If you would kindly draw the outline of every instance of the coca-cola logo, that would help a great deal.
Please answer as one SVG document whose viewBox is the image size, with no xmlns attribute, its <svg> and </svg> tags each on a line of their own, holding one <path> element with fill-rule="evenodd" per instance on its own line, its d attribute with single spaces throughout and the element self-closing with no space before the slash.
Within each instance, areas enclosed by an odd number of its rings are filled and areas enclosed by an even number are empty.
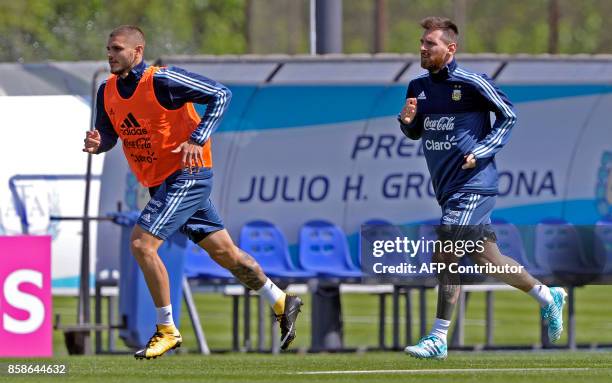
<svg viewBox="0 0 612 383">
<path fill-rule="evenodd" d="M 424 129 L 426 130 L 445 131 L 449 131 L 454 129 L 454 121 L 455 117 L 441 117 L 437 119 L 431 119 L 427 116 L 424 120 Z"/>
<path fill-rule="evenodd" d="M 150 149 L 151 147 L 151 142 L 150 138 L 146 137 L 142 137 L 135 140 L 131 140 L 126 138 L 123 140 L 123 144 L 126 148 L 135 149 Z"/>
</svg>

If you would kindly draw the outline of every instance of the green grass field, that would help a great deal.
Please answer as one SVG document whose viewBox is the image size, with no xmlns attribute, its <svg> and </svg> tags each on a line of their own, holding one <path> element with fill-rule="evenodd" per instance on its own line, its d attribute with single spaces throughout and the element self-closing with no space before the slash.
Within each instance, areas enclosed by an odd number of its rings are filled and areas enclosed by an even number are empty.
<svg viewBox="0 0 612 383">
<path fill-rule="evenodd" d="M 195 340 L 187 314 L 183 307 L 181 329 L 185 341 L 179 353 L 148 361 L 135 361 L 119 339 L 117 343 L 127 354 L 108 356 L 68 356 L 63 343 L 63 333 L 54 331 L 54 359 L 17 361 L 23 363 L 67 364 L 68 374 L 61 378 L 54 376 L 10 376 L 0 373 L 0 380 L 33 381 L 65 379 L 71 381 L 133 382 L 157 380 L 182 382 L 199 381 L 216 382 L 269 381 L 386 381 L 445 381 L 464 382 L 485 379 L 489 382 L 533 381 L 538 382 L 612 382 L 612 351 L 464 352 L 451 351 L 447 362 L 413 360 L 399 352 L 374 352 L 343 354 L 305 354 L 310 344 L 310 300 L 305 296 L 306 303 L 298 326 L 298 337 L 292 347 L 299 352 L 275 356 L 267 354 L 243 353 L 228 353 L 205 356 L 197 355 Z M 538 308 L 531 298 L 517 291 L 495 292 L 495 345 L 537 344 L 539 340 Z M 609 299 L 612 294 L 612 286 L 590 286 L 576 290 L 576 314 L 577 340 L 579 344 L 612 344 L 612 306 Z M 375 295 L 357 294 L 344 294 L 342 298 L 345 347 L 377 346 L 378 337 L 378 299 Z M 231 348 L 231 300 L 218 294 L 196 294 L 195 298 L 209 345 L 214 350 L 227 350 Z M 472 293 L 466 314 L 465 343 L 470 346 L 484 343 L 484 293 Z M 76 298 L 54 297 L 54 312 L 62 315 L 63 324 L 75 323 Z M 434 291 L 428 293 L 428 320 L 433 319 L 435 307 Z M 256 324 L 256 306 L 253 300 L 252 343 L 257 346 Z M 389 308 L 387 312 L 388 344 L 390 340 L 391 316 Z M 417 317 L 413 321 L 414 342 L 418 333 L 419 323 Z M 418 299 L 414 294 L 413 311 L 418 312 Z M 568 341 L 565 334 L 560 343 Z M 3 366 L 11 360 L 2 360 Z M 404 344 L 404 332 L 400 337 Z M 400 328 L 405 328 L 403 319 Z"/>
<path fill-rule="evenodd" d="M 539 319 L 539 308 L 532 298 L 518 291 L 503 291 L 495 293 L 494 314 L 494 345 L 526 345 L 538 343 L 540 334 Z M 609 300 L 612 295 L 612 286 L 588 286 L 576 289 L 576 323 L 578 343 L 603 343 L 612 344 L 612 305 Z M 378 342 L 378 296 L 366 294 L 343 294 L 342 301 L 345 346 L 352 347 L 376 346 Z M 231 299 L 218 294 L 195 294 L 194 296 L 207 340 L 211 349 L 231 350 Z M 485 300 L 484 293 L 471 293 L 466 316 L 465 341 L 467 345 L 481 344 L 485 343 Z M 298 337 L 291 347 L 305 349 L 310 346 L 310 310 L 309 297 L 304 295 L 305 305 L 299 321 Z M 76 322 L 76 299 L 69 297 L 54 297 L 54 313 L 61 314 L 63 323 L 71 324 Z M 182 350 L 196 352 L 196 343 L 188 316 L 183 304 L 181 319 L 181 331 L 185 340 Z M 57 356 L 68 355 L 63 343 L 63 335 L 61 331 L 54 331 L 54 354 Z M 427 296 L 427 329 L 435 315 L 435 293 L 430 289 Z M 418 305 L 418 298 L 415 291 L 412 306 L 414 315 L 413 322 L 413 342 L 419 334 Z M 252 300 L 252 311 L 251 332 L 253 345 L 257 345 L 256 322 L 257 312 L 256 301 Z M 387 346 L 391 338 L 391 321 L 390 298 L 387 302 Z M 404 318 L 400 318 L 401 341 L 404 342 Z M 567 339 L 565 333 L 559 342 L 564 343 Z M 404 313 L 403 300 L 401 300 L 400 312 Z M 266 344 L 269 348 L 269 334 L 266 334 Z M 118 346 L 123 343 L 118 339 Z"/>
<path fill-rule="evenodd" d="M 409 358 L 399 353 L 378 353 L 355 354 L 280 355 L 238 354 L 216 355 L 205 357 L 193 355 L 168 356 L 148 361 L 138 361 L 128 356 L 66 357 L 53 359 L 53 364 L 66 363 L 68 372 L 63 376 L 8 376 L 11 381 L 35 382 L 57 380 L 81 382 L 146 382 L 153 381 L 176 382 L 384 382 L 437 382 L 441 381 L 472 382 L 485 380 L 489 383 L 498 382 L 536 382 L 540 383 L 587 382 L 609 382 L 612 378 L 612 354 L 605 352 L 581 352 L 573 353 L 559 352 L 513 353 L 496 352 L 478 353 L 455 352 L 447 361 L 422 361 Z M 0 380 L 8 378 L 0 375 Z"/>
</svg>

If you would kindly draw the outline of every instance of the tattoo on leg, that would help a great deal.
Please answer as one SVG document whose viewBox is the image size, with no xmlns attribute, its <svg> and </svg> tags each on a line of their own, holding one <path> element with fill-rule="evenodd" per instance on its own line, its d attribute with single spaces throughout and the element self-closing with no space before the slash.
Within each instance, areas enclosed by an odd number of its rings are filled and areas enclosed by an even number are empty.
<svg viewBox="0 0 612 383">
<path fill-rule="evenodd" d="M 435 254 L 434 262 L 444 262 L 447 266 L 445 269 L 437 274 L 438 284 L 438 291 L 437 310 L 436 317 L 445 320 L 451 320 L 453 312 L 459 297 L 461 280 L 458 274 L 449 272 L 449 264 L 458 262 L 459 260 L 453 255 Z"/>
<path fill-rule="evenodd" d="M 437 308 L 437 312 L 436 317 L 442 319 L 447 320 L 451 320 L 453 312 L 459 297 L 460 289 L 460 285 L 439 285 L 438 294 Z"/>
<path fill-rule="evenodd" d="M 266 277 L 259 265 L 253 257 L 241 250 L 240 249 L 241 254 L 240 263 L 233 267 L 229 268 L 229 271 L 241 282 L 250 289 L 255 290 L 259 290 L 266 283 Z"/>
</svg>

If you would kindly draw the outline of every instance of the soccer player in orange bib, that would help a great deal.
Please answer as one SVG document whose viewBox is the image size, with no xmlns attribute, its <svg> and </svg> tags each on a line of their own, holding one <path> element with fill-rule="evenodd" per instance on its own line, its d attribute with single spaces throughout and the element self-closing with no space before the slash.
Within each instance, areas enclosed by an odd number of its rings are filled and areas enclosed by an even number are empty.
<svg viewBox="0 0 612 383">
<path fill-rule="evenodd" d="M 295 324 L 302 302 L 300 298 L 286 294 L 267 277 L 255 259 L 234 244 L 210 198 L 213 177 L 210 136 L 219 123 L 230 102 L 231 92 L 224 85 L 203 76 L 175 67 L 162 67 L 148 66 L 143 60 L 145 44 L 144 34 L 137 26 L 119 26 L 110 33 L 107 46 L 107 55 L 112 75 L 98 88 L 95 123 L 95 130 L 87 132 L 83 152 L 98 154 L 109 150 L 121 139 L 125 155 L 131 169 L 141 184 L 149 189 L 151 199 L 141 214 L 131 236 L 131 250 L 143 273 L 157 311 L 156 330 L 145 347 L 134 354 L 136 358 L 154 358 L 181 345 L 182 337 L 173 322 L 168 273 L 157 252 L 164 240 L 179 230 L 201 247 L 219 264 L 228 270 L 246 286 L 262 295 L 273 308 L 281 327 L 281 349 L 286 349 L 295 337 Z M 208 105 L 201 119 L 194 108 L 194 103 Z"/>
</svg>

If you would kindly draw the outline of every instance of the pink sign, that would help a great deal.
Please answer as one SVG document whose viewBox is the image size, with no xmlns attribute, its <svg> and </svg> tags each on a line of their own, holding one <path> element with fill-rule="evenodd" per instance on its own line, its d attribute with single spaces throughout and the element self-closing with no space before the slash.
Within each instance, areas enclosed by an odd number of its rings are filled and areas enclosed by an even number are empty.
<svg viewBox="0 0 612 383">
<path fill-rule="evenodd" d="M 52 313 L 50 260 L 51 254 L 51 236 L 12 236 L 10 237 L 0 237 L 0 357 L 33 357 L 52 356 L 52 325 L 51 321 Z"/>
</svg>

